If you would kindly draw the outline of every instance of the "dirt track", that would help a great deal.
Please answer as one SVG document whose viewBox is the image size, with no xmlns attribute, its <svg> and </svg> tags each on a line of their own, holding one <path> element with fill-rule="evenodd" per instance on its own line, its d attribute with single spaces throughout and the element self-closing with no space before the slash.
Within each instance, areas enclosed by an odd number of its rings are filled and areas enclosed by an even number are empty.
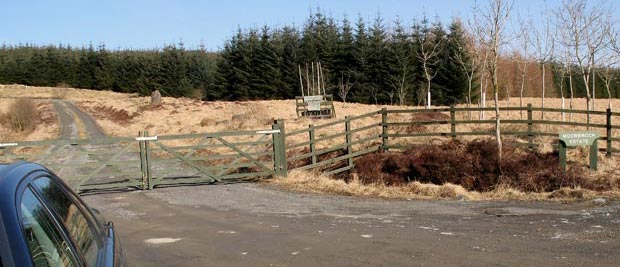
<svg viewBox="0 0 620 267">
<path fill-rule="evenodd" d="M 60 139 L 74 139 L 79 138 L 79 127 L 83 127 L 86 135 L 90 138 L 105 137 L 105 133 L 101 130 L 92 117 L 77 108 L 73 102 L 66 100 L 53 100 L 53 104 L 59 118 L 60 124 Z M 80 120 L 81 123 L 77 123 L 75 119 Z"/>
<path fill-rule="evenodd" d="M 616 201 L 598 205 L 591 201 L 569 204 L 545 202 L 393 201 L 355 197 L 327 196 L 289 192 L 258 184 L 231 184 L 206 186 L 163 188 L 152 191 L 85 196 L 87 201 L 115 223 L 125 243 L 131 266 L 590 266 L 617 266 L 620 259 L 620 203 Z"/>
</svg>

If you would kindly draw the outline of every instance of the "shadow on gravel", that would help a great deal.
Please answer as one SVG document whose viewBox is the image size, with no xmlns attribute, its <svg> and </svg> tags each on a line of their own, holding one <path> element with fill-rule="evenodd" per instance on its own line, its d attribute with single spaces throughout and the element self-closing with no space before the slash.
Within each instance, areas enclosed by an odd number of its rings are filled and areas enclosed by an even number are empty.
<svg viewBox="0 0 620 267">
<path fill-rule="evenodd" d="M 228 179 L 220 181 L 190 182 L 183 182 L 183 179 L 194 178 L 200 178 L 196 176 L 190 176 L 186 177 L 167 177 L 161 180 L 167 182 L 164 184 L 159 184 L 152 187 L 155 189 L 162 188 L 191 187 L 209 185 L 225 185 L 234 184 L 255 183 L 261 181 L 261 179 Z M 130 192 L 142 190 L 141 186 L 133 186 L 122 188 L 118 187 L 119 184 L 129 182 L 129 180 L 122 180 L 124 181 L 119 181 L 100 183 L 93 183 L 84 186 L 91 186 L 104 187 L 101 189 L 93 189 L 81 190 L 79 194 L 83 196 L 92 195 L 106 194 Z"/>
</svg>

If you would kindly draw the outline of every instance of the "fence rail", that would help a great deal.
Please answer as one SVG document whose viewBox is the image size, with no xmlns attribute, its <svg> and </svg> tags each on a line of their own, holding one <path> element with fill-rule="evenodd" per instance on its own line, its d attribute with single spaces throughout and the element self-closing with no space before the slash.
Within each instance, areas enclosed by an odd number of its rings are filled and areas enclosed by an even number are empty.
<svg viewBox="0 0 620 267">
<path fill-rule="evenodd" d="M 291 169 L 305 170 L 312 169 L 319 169 L 328 174 L 336 174 L 350 170 L 354 167 L 354 158 L 373 152 L 407 148 L 409 145 L 397 144 L 390 144 L 403 138 L 426 138 L 430 137 L 449 138 L 484 136 L 495 136 L 495 130 L 458 129 L 462 126 L 496 126 L 496 119 L 471 119 L 471 112 L 490 112 L 494 115 L 495 107 L 452 107 L 425 109 L 383 109 L 319 125 L 310 125 L 305 129 L 296 130 L 286 134 L 287 138 L 300 135 L 307 136 L 306 140 L 300 142 L 287 144 L 287 163 L 293 165 Z M 522 145 L 532 148 L 538 147 L 542 144 L 534 142 L 536 137 L 557 137 L 559 132 L 546 129 L 537 129 L 538 126 L 581 127 L 603 131 L 598 141 L 605 141 L 605 146 L 601 149 L 609 157 L 614 153 L 620 152 L 620 149 L 614 148 L 614 144 L 620 142 L 620 137 L 614 137 L 613 131 L 620 129 L 620 124 L 613 124 L 614 121 L 620 121 L 620 112 L 578 110 L 534 107 L 530 104 L 523 107 L 498 107 L 501 114 L 516 112 L 515 116 L 500 120 L 502 128 L 506 125 L 520 125 L 521 129 L 505 129 L 500 132 L 504 136 L 511 136 L 526 140 Z M 588 115 L 599 119 L 593 122 L 589 118 L 586 122 L 565 120 L 563 115 L 561 120 L 541 119 L 534 119 L 534 112 L 540 112 Z M 394 117 L 406 115 L 425 114 L 431 117 L 440 114 L 441 119 L 394 120 Z M 418 127 L 435 126 L 444 128 L 439 130 L 417 131 L 399 131 L 401 127 Z M 350 123 L 373 117 L 377 116 L 376 120 L 354 129 Z M 342 143 L 318 149 L 317 144 L 323 142 L 327 142 L 340 139 Z M 332 130 L 317 137 L 317 132 L 332 127 L 340 127 L 337 131 Z M 339 151 L 340 153 L 321 160 L 321 156 Z M 362 134 L 355 141 L 351 139 L 352 134 Z M 301 161 L 305 164 L 294 164 Z M 546 115 L 547 119 L 554 116 Z M 523 113 L 528 114 L 524 119 Z M 379 133 L 372 132 L 377 129 Z"/>
</svg>

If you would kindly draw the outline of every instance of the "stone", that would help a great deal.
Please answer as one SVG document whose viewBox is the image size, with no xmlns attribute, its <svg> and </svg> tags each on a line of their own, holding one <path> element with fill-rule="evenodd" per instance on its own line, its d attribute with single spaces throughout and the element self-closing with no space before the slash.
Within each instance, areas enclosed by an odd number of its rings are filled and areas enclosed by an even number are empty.
<svg viewBox="0 0 620 267">
<path fill-rule="evenodd" d="M 161 104 L 161 93 L 157 90 L 156 90 L 152 92 L 151 97 L 151 105 L 157 105 Z"/>
<path fill-rule="evenodd" d="M 232 121 L 235 122 L 240 122 L 250 120 L 250 115 L 246 113 L 242 114 L 237 114 L 232 116 Z"/>
<path fill-rule="evenodd" d="M 595 198 L 593 201 L 594 204 L 598 205 L 602 205 L 606 204 L 607 200 L 604 198 Z"/>
</svg>

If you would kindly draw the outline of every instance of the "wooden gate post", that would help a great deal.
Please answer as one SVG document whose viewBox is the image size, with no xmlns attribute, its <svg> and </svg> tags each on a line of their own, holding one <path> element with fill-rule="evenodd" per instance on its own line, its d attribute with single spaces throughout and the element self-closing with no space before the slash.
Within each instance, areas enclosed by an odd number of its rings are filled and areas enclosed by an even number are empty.
<svg viewBox="0 0 620 267">
<path fill-rule="evenodd" d="M 140 167 L 142 179 L 142 188 L 143 190 L 148 188 L 147 174 L 146 169 L 146 160 L 145 145 L 145 141 L 138 141 L 139 145 L 140 159 Z M 144 135 L 143 131 L 139 131 L 138 137 L 144 137 Z"/>
<path fill-rule="evenodd" d="M 308 126 L 309 130 L 309 139 L 310 145 L 309 143 L 310 152 L 312 155 L 311 161 L 313 165 L 317 163 L 317 157 L 315 153 L 316 149 L 315 148 L 315 143 L 314 141 L 315 137 L 315 133 L 314 126 L 315 125 L 311 124 Z"/>
<path fill-rule="evenodd" d="M 351 129 L 351 122 L 349 116 L 345 116 L 345 139 L 347 151 L 348 158 L 347 159 L 347 166 L 352 168 L 353 164 L 353 158 L 352 156 L 353 152 L 351 142 L 352 142 Z"/>
<path fill-rule="evenodd" d="M 383 108 L 381 111 L 382 117 L 382 124 L 381 122 L 382 128 L 382 144 L 381 149 L 383 152 L 387 152 L 388 150 L 388 124 L 387 126 L 388 119 L 387 108 Z"/>
<path fill-rule="evenodd" d="M 280 119 L 274 121 L 272 128 L 274 130 L 279 130 L 279 132 L 272 134 L 273 145 L 274 159 L 274 171 L 276 176 L 287 177 L 287 164 L 286 151 L 285 134 L 285 130 L 284 121 Z"/>
<path fill-rule="evenodd" d="M 152 181 L 151 166 L 150 161 L 151 163 L 150 154 L 150 141 L 146 140 L 147 141 L 144 141 L 145 152 L 146 166 L 146 174 L 148 186 L 148 190 L 152 190 L 154 185 L 153 185 Z M 144 131 L 144 137 L 149 137 L 149 135 L 148 131 Z"/>
<path fill-rule="evenodd" d="M 454 111 L 455 107 L 456 106 L 452 105 L 450 107 L 450 119 L 451 131 L 451 135 L 452 139 L 456 139 L 456 132 L 455 109 Z"/>
</svg>

